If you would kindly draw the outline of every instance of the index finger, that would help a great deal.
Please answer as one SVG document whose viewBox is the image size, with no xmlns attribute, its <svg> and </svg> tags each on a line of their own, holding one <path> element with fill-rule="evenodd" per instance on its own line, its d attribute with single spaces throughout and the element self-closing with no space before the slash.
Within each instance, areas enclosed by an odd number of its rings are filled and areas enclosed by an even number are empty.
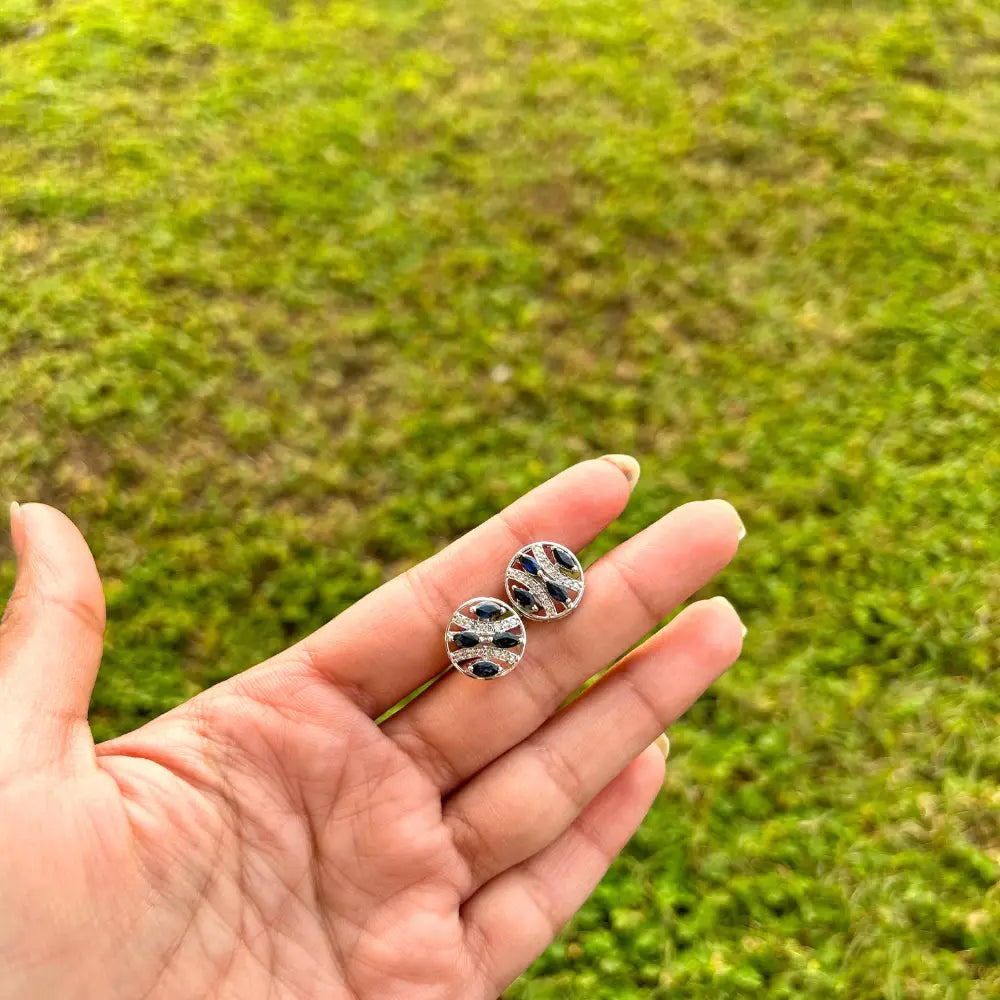
<svg viewBox="0 0 1000 1000">
<path fill-rule="evenodd" d="M 638 470 L 636 464 L 631 482 L 626 476 L 629 460 L 623 455 L 580 462 L 543 483 L 440 552 L 378 588 L 286 652 L 303 659 L 332 682 L 343 688 L 373 719 L 447 667 L 443 637 L 448 620 L 458 604 L 478 594 L 503 594 L 503 577 L 508 560 L 518 549 L 540 538 L 552 538 L 578 551 L 623 512 Z"/>
</svg>

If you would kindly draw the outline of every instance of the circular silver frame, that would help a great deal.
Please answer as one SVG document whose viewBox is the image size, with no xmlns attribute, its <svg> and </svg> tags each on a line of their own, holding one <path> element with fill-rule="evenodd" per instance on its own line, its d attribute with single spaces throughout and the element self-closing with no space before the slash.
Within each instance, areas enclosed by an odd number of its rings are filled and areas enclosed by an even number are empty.
<svg viewBox="0 0 1000 1000">
<path fill-rule="evenodd" d="M 508 564 L 505 574 L 505 589 L 510 602 L 520 615 L 535 621 L 552 621 L 570 615 L 581 602 L 585 588 L 584 570 L 577 555 L 565 544 L 553 541 L 544 540 L 530 543 L 517 551 Z M 578 578 L 573 576 L 549 558 L 546 548 L 557 548 L 571 556 L 574 561 Z M 557 602 L 564 605 L 560 611 L 555 600 L 544 587 L 544 581 L 551 581 L 570 591 L 571 598 L 569 602 Z M 527 609 L 516 600 L 512 591 L 514 585 L 527 589 L 535 600 L 535 610 Z M 539 565 L 539 575 L 535 576 L 514 568 L 524 554 L 529 556 Z"/>
<path fill-rule="evenodd" d="M 516 668 L 522 659 L 527 643 L 527 634 L 523 620 L 514 607 L 505 601 L 494 597 L 482 596 L 466 600 L 454 612 L 445 630 L 445 646 L 447 655 L 452 665 L 463 674 L 477 680 L 493 680 L 508 674 Z M 508 631 L 517 632 L 520 639 L 520 645 L 514 649 L 494 647 L 489 641 L 496 634 Z M 481 619 L 476 616 L 473 608 L 480 603 L 490 603 L 500 606 L 506 613 L 494 621 Z M 480 638 L 479 645 L 468 647 L 460 647 L 452 640 L 452 635 L 463 631 L 474 631 Z M 500 668 L 497 673 L 488 677 L 483 677 L 472 672 L 472 664 L 485 659 Z"/>
</svg>

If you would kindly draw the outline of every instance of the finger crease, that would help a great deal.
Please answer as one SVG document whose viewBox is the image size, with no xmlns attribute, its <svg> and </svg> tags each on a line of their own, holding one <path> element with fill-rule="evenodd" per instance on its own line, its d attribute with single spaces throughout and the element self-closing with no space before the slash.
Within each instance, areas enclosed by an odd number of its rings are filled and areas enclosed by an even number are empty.
<svg viewBox="0 0 1000 1000">
<path fill-rule="evenodd" d="M 608 674 L 608 683 L 620 683 L 625 687 L 634 701 L 647 716 L 647 728 L 657 728 L 661 730 L 673 722 L 673 718 L 662 718 L 663 712 L 654 702 L 650 696 L 637 682 L 631 670 L 627 665 Z"/>
<path fill-rule="evenodd" d="M 463 779 L 460 773 L 439 747 L 426 737 L 415 726 L 409 726 L 399 731 L 388 733 L 390 737 L 416 764 L 439 789 L 452 789 L 461 784 Z"/>
<path fill-rule="evenodd" d="M 425 563 L 414 565 L 402 575 L 417 604 L 433 628 L 440 628 L 443 646 L 447 623 L 447 616 L 451 614 L 454 598 L 445 592 L 437 582 L 434 573 L 424 569 Z M 437 606 L 433 606 L 436 600 Z"/>
<path fill-rule="evenodd" d="M 568 755 L 553 744 L 539 744 L 535 745 L 534 750 L 541 759 L 544 767 L 554 786 L 565 795 L 579 813 L 592 797 L 583 774 Z"/>
<path fill-rule="evenodd" d="M 621 583 L 625 588 L 629 596 L 637 603 L 644 613 L 648 622 L 648 627 L 651 627 L 662 619 L 663 615 L 660 609 L 656 608 L 642 588 L 636 581 L 637 576 L 628 564 L 619 560 L 611 563 Z"/>
<path fill-rule="evenodd" d="M 465 812 L 459 809 L 446 811 L 446 825 L 456 851 L 463 862 L 466 875 L 466 884 L 462 888 L 461 896 L 463 900 L 468 899 L 483 882 L 483 871 L 495 871 L 496 861 L 490 840 Z M 481 859 L 479 863 L 473 863 L 473 858 Z M 482 863 L 484 858 L 487 863 Z"/>
</svg>

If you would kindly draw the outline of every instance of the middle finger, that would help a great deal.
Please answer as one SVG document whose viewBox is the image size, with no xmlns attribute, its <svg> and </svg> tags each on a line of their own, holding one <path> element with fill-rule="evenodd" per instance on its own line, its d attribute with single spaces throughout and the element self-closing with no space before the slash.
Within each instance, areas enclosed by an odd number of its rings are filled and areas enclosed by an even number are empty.
<svg viewBox="0 0 1000 1000">
<path fill-rule="evenodd" d="M 684 504 L 607 554 L 587 570 L 587 596 L 568 620 L 551 623 L 533 623 L 531 640 L 519 669 L 500 680 L 482 682 L 451 671 L 383 725 L 384 732 L 412 756 L 446 794 L 537 729 L 573 691 L 619 656 L 732 559 L 744 529 L 732 505 L 718 499 Z"/>
</svg>

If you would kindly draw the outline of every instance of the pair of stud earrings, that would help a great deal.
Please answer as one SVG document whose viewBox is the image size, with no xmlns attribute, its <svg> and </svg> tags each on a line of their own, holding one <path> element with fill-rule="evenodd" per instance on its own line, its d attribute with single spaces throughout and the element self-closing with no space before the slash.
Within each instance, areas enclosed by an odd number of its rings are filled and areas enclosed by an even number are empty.
<svg viewBox="0 0 1000 1000">
<path fill-rule="evenodd" d="M 509 562 L 505 575 L 505 587 L 509 602 L 487 597 L 474 598 L 464 602 L 453 614 L 445 633 L 447 654 L 451 663 L 465 675 L 480 679 L 493 679 L 511 672 L 521 660 L 526 644 L 525 618 L 538 621 L 549 621 L 569 615 L 580 603 L 584 589 L 584 577 L 582 567 L 576 555 L 566 547 L 555 542 L 537 541 L 521 548 Z"/>
</svg>

